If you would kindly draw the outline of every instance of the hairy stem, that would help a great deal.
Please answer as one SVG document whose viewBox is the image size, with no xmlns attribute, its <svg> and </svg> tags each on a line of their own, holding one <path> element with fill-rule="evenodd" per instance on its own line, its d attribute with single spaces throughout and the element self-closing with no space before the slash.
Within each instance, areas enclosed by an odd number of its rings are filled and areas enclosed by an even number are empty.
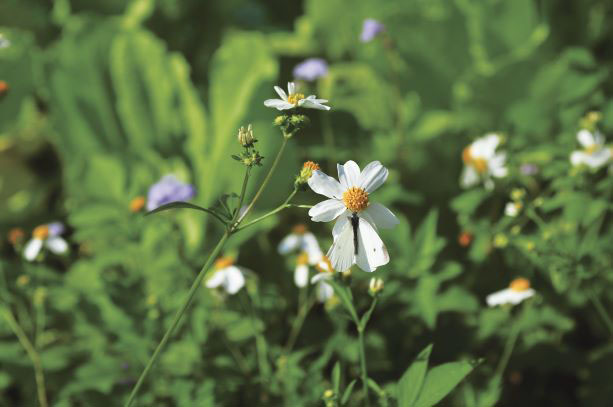
<svg viewBox="0 0 613 407">
<path fill-rule="evenodd" d="M 368 385 L 368 376 L 367 372 L 366 359 L 364 339 L 364 335 L 365 327 L 358 325 L 358 331 L 359 351 L 360 361 L 361 379 L 363 386 L 364 397 L 365 407 L 370 405 Z"/>
</svg>

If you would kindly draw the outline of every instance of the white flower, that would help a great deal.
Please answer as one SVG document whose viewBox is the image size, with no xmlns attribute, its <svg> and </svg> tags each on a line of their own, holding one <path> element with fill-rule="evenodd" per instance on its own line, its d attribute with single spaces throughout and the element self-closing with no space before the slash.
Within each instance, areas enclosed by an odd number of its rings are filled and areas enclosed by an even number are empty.
<svg viewBox="0 0 613 407">
<path fill-rule="evenodd" d="M 230 295 L 236 294 L 245 284 L 244 269 L 235 265 L 232 259 L 228 257 L 222 257 L 216 261 L 214 266 L 215 270 L 213 274 L 208 279 L 206 282 L 206 287 L 213 288 L 221 287 Z"/>
<path fill-rule="evenodd" d="M 65 230 L 64 225 L 60 222 L 52 222 L 52 223 L 41 225 L 35 228 L 32 233 L 33 238 L 26 243 L 23 254 L 24 258 L 29 261 L 33 261 L 38 255 L 43 247 L 56 254 L 63 254 L 67 252 L 69 247 L 67 242 L 60 236 Z"/>
<path fill-rule="evenodd" d="M 516 217 L 519 213 L 521 210 L 523 206 L 521 202 L 508 202 L 505 207 L 505 215 L 509 216 L 510 217 Z"/>
<path fill-rule="evenodd" d="M 306 98 L 304 94 L 296 92 L 296 87 L 294 82 L 288 82 L 288 94 L 281 88 L 277 86 L 273 87 L 281 99 L 269 99 L 264 102 L 265 106 L 275 108 L 280 111 L 287 110 L 299 107 L 316 109 L 321 110 L 330 110 L 330 107 L 323 104 L 329 102 L 325 99 L 317 99 L 315 95 L 311 95 Z"/>
<path fill-rule="evenodd" d="M 340 182 L 318 170 L 314 171 L 308 183 L 312 190 L 331 199 L 319 203 L 309 210 L 309 214 L 312 220 L 318 222 L 328 222 L 338 218 L 332 232 L 334 241 L 327 254 L 335 270 L 343 272 L 356 263 L 363 271 L 373 271 L 378 267 L 386 264 L 390 261 L 387 249 L 377 233 L 377 227 L 384 228 L 391 228 L 398 224 L 396 216 L 383 205 L 376 203 L 370 203 L 368 196 L 384 183 L 388 175 L 388 170 L 377 161 L 371 162 L 360 172 L 359 166 L 353 161 L 348 161 L 343 165 L 337 164 L 338 174 Z"/>
<path fill-rule="evenodd" d="M 384 287 L 384 281 L 380 278 L 371 278 L 369 284 L 369 292 L 371 295 L 375 295 L 382 291 Z"/>
<path fill-rule="evenodd" d="M 516 305 L 529 298 L 535 295 L 535 291 L 531 289 L 529 280 L 522 278 L 517 278 L 511 282 L 509 288 L 493 293 L 487 296 L 486 299 L 488 306 L 493 307 L 508 304 Z"/>
<path fill-rule="evenodd" d="M 297 225 L 293 228 L 291 233 L 282 239 L 278 247 L 278 252 L 283 255 L 285 255 L 295 250 L 300 250 L 308 255 L 308 264 L 315 265 L 321 258 L 323 254 L 315 237 L 312 233 L 308 231 L 305 225 Z"/>
<path fill-rule="evenodd" d="M 495 133 L 490 133 L 476 140 L 462 151 L 462 158 L 465 165 L 461 178 L 461 183 L 462 187 L 467 188 L 475 185 L 482 181 L 487 189 L 493 189 L 494 186 L 492 178 L 501 178 L 506 176 L 508 171 L 505 166 L 506 154 L 501 152 L 496 154 L 496 149 L 501 141 L 501 137 Z"/>
<path fill-rule="evenodd" d="M 303 252 L 297 257 L 296 262 L 296 267 L 294 273 L 294 281 L 297 287 L 302 288 L 308 286 L 309 272 L 309 257 L 307 253 Z M 313 263 L 312 265 L 317 264 Z"/>
<path fill-rule="evenodd" d="M 325 256 L 317 263 L 317 268 L 319 272 L 311 278 L 311 283 L 316 285 L 316 297 L 320 303 L 324 303 L 328 300 L 334 296 L 334 290 L 332 286 L 325 281 L 329 280 L 333 278 L 334 270 L 328 258 Z"/>
<path fill-rule="evenodd" d="M 577 139 L 583 148 L 583 150 L 578 150 L 571 153 L 570 157 L 570 161 L 573 166 L 585 165 L 593 169 L 597 169 L 607 164 L 613 155 L 612 149 L 605 146 L 605 140 L 601 133 L 597 132 L 593 133 L 585 129 L 577 132 Z"/>
</svg>

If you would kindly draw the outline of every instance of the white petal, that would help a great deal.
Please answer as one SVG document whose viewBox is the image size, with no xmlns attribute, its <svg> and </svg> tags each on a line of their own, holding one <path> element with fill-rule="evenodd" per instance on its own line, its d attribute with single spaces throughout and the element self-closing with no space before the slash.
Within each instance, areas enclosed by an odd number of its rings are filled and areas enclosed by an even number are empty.
<svg viewBox="0 0 613 407">
<path fill-rule="evenodd" d="M 41 239 L 33 238 L 27 243 L 26 243 L 23 254 L 24 258 L 29 261 L 33 261 L 38 255 L 43 245 L 43 241 Z"/>
<path fill-rule="evenodd" d="M 314 284 L 315 284 L 322 281 L 327 280 L 332 278 L 332 273 L 324 272 L 320 272 L 316 274 L 311 278 L 311 283 Z"/>
<path fill-rule="evenodd" d="M 313 265 L 317 263 L 322 257 L 323 253 L 321 249 L 317 240 L 313 234 L 308 232 L 303 235 L 302 240 L 302 250 L 308 254 L 308 260 L 309 264 Z"/>
<path fill-rule="evenodd" d="M 245 279 L 242 272 L 238 267 L 234 266 L 230 266 L 225 269 L 225 276 L 224 287 L 229 294 L 235 294 L 243 287 L 245 283 Z"/>
<path fill-rule="evenodd" d="M 519 212 L 519 208 L 517 206 L 514 202 L 508 202 L 505 206 L 505 211 L 504 209 L 505 215 L 512 217 L 516 217 L 517 216 Z"/>
<path fill-rule="evenodd" d="M 585 148 L 588 148 L 596 144 L 596 140 L 594 136 L 590 131 L 583 129 L 584 130 L 580 130 L 577 134 L 577 139 L 580 144 Z"/>
<path fill-rule="evenodd" d="M 587 154 L 585 152 L 581 151 L 575 151 L 571 153 L 570 157 L 570 161 L 573 166 L 578 166 L 585 163 L 586 161 Z"/>
<path fill-rule="evenodd" d="M 312 176 L 308 179 L 308 184 L 313 191 L 317 193 L 325 196 L 329 198 L 335 198 L 340 199 L 342 198 L 343 190 L 340 183 L 338 181 L 331 177 L 318 170 L 312 172 Z"/>
<path fill-rule="evenodd" d="M 509 288 L 501 290 L 487 296 L 486 299 L 488 306 L 493 307 L 498 305 L 511 304 L 515 305 L 518 304 L 524 300 L 533 296 L 535 293 L 534 289 L 529 289 L 520 291 L 516 291 Z"/>
<path fill-rule="evenodd" d="M 345 205 L 340 201 L 336 199 L 328 199 L 317 204 L 309 210 L 308 214 L 311 216 L 311 220 L 317 222 L 327 222 L 331 221 L 335 219 L 342 213 L 346 210 Z"/>
<path fill-rule="evenodd" d="M 53 236 L 45 240 L 44 245 L 52 252 L 56 254 L 65 254 L 68 250 L 68 245 L 66 241 L 62 238 L 58 236 Z"/>
<path fill-rule="evenodd" d="M 591 168 L 595 169 L 599 168 L 607 163 L 611 157 L 611 153 L 609 149 L 602 149 L 590 154 L 586 154 L 584 163 Z"/>
<path fill-rule="evenodd" d="M 350 221 L 349 220 L 351 216 L 351 212 L 347 209 L 345 212 L 340 215 L 339 216 L 333 228 L 332 232 L 333 236 L 333 240 L 336 240 L 346 225 L 345 224 Z"/>
<path fill-rule="evenodd" d="M 334 295 L 334 291 L 332 287 L 328 284 L 324 282 L 321 283 L 316 286 L 316 296 L 319 302 L 323 303 L 325 302 Z"/>
<path fill-rule="evenodd" d="M 288 92 L 290 95 L 295 93 L 296 89 L 295 84 L 294 82 L 288 82 Z"/>
<path fill-rule="evenodd" d="M 309 272 L 308 266 L 301 264 L 296 267 L 294 274 L 294 281 L 296 285 L 296 286 L 301 288 L 306 286 L 308 284 L 308 280 Z"/>
<path fill-rule="evenodd" d="M 291 104 L 285 101 L 278 99 L 269 99 L 264 101 L 264 105 L 268 107 L 276 108 L 276 109 L 281 111 L 284 110 L 288 110 L 294 108 L 294 105 Z"/>
<path fill-rule="evenodd" d="M 476 158 L 482 158 L 487 159 L 491 158 L 494 154 L 496 149 L 500 142 L 500 138 L 498 134 L 494 133 L 488 133 L 483 137 L 475 141 L 471 146 L 471 155 Z"/>
<path fill-rule="evenodd" d="M 279 96 L 283 101 L 287 101 L 288 99 L 288 97 L 284 90 L 278 86 L 274 86 L 275 91 L 276 91 Z"/>
<path fill-rule="evenodd" d="M 220 285 L 224 284 L 225 279 L 225 275 L 224 270 L 226 269 L 218 269 L 220 270 L 216 270 L 212 273 L 214 273 L 211 277 L 207 279 L 206 283 L 206 287 L 209 288 L 215 288 L 220 286 Z"/>
<path fill-rule="evenodd" d="M 462 173 L 460 182 L 462 187 L 467 188 L 473 186 L 477 184 L 479 180 L 479 176 L 475 169 L 473 167 L 469 166 L 465 166 Z"/>
<path fill-rule="evenodd" d="M 360 175 L 360 186 L 364 189 L 369 193 L 373 192 L 383 184 L 386 180 L 388 176 L 388 170 L 378 161 L 373 161 L 365 167 Z"/>
<path fill-rule="evenodd" d="M 348 270 L 354 263 L 354 242 L 353 229 L 350 222 L 346 222 L 341 231 L 335 239 L 327 254 L 334 270 L 341 272 Z"/>
<path fill-rule="evenodd" d="M 322 104 L 311 99 L 303 99 L 298 102 L 298 106 L 305 108 L 308 108 L 320 110 L 326 110 L 326 111 L 331 109 L 330 107 Z"/>
<path fill-rule="evenodd" d="M 362 218 L 359 219 L 359 227 L 358 240 L 359 244 L 356 262 L 357 264 L 362 270 L 370 272 L 376 270 L 377 267 L 387 264 L 389 261 L 389 256 L 386 248 L 375 230 L 370 224 L 369 222 Z"/>
<path fill-rule="evenodd" d="M 294 250 L 299 247 L 301 241 L 301 237 L 295 234 L 291 234 L 284 237 L 278 246 L 278 250 L 279 254 L 284 255 Z"/>
<path fill-rule="evenodd" d="M 343 165 L 337 164 L 337 168 L 339 180 L 344 190 L 353 187 L 360 187 L 360 169 L 358 165 L 354 161 L 350 160 Z"/>
<path fill-rule="evenodd" d="M 378 203 L 373 203 L 363 212 L 367 213 L 371 219 L 373 224 L 378 228 L 387 229 L 392 228 L 399 224 L 399 221 L 395 215 L 387 208 L 383 205 Z"/>
</svg>

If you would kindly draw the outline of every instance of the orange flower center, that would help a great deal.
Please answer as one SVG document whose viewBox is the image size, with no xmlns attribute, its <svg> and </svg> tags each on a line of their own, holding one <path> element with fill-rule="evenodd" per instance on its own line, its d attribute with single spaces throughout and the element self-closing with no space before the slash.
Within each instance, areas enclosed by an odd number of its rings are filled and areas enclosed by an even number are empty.
<svg viewBox="0 0 613 407">
<path fill-rule="evenodd" d="M 130 205 L 130 211 L 134 213 L 141 211 L 145 205 L 146 201 L 144 197 L 142 196 L 138 196 L 131 200 Z"/>
<path fill-rule="evenodd" d="M 32 233 L 33 237 L 37 239 L 46 239 L 49 235 L 49 229 L 47 225 L 40 225 L 35 228 Z"/>
<path fill-rule="evenodd" d="M 530 287 L 530 282 L 528 279 L 524 278 L 517 278 L 512 281 L 509 286 L 511 290 L 519 292 L 522 291 L 528 290 Z"/>
<path fill-rule="evenodd" d="M 312 161 L 307 161 L 303 164 L 303 168 L 307 168 L 311 170 L 312 171 L 319 170 L 320 168 L 320 166 L 316 163 Z"/>
<path fill-rule="evenodd" d="M 307 228 L 306 225 L 302 224 L 298 224 L 292 228 L 292 232 L 293 234 L 302 235 L 306 233 L 307 232 Z"/>
<path fill-rule="evenodd" d="M 21 242 L 25 236 L 24 231 L 20 228 L 12 228 L 9 232 L 8 234 L 8 238 L 9 242 L 13 245 L 15 245 Z"/>
<path fill-rule="evenodd" d="M 298 265 L 304 265 L 308 264 L 309 255 L 305 252 L 303 252 L 297 257 L 297 261 L 296 259 Z"/>
<path fill-rule="evenodd" d="M 230 257 L 226 256 L 225 257 L 221 257 L 215 261 L 214 268 L 218 270 L 228 267 L 234 264 L 234 260 Z"/>
<path fill-rule="evenodd" d="M 345 205 L 350 211 L 355 213 L 363 210 L 367 208 L 369 204 L 369 196 L 367 192 L 362 188 L 356 187 L 351 187 L 343 193 L 342 199 Z"/>
<path fill-rule="evenodd" d="M 293 93 L 288 96 L 288 102 L 293 105 L 296 106 L 300 100 L 304 99 L 305 98 L 304 94 L 300 93 Z"/>
<path fill-rule="evenodd" d="M 481 174 L 485 172 L 488 168 L 488 164 L 486 160 L 482 158 L 474 157 L 472 154 L 470 145 L 463 150 L 462 155 L 462 159 L 467 166 L 472 166 L 477 172 Z"/>
<path fill-rule="evenodd" d="M 333 272 L 334 270 L 330 261 L 328 257 L 327 256 L 323 256 L 319 263 L 315 266 L 318 271 L 322 273 L 328 272 Z"/>
<path fill-rule="evenodd" d="M 472 235 L 468 232 L 463 232 L 459 235 L 458 240 L 460 246 L 465 247 L 469 246 L 472 241 Z"/>
</svg>

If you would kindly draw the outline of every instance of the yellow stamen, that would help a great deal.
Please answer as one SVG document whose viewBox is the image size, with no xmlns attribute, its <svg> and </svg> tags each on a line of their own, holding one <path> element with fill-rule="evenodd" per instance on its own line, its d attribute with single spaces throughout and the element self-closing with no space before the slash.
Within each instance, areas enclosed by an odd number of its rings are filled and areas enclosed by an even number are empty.
<svg viewBox="0 0 613 407">
<path fill-rule="evenodd" d="M 35 228 L 32 233 L 33 237 L 37 239 L 46 239 L 49 235 L 49 229 L 47 225 L 40 225 Z"/>
<path fill-rule="evenodd" d="M 316 163 L 312 161 L 307 161 L 303 164 L 303 168 L 308 168 L 312 171 L 319 170 L 320 168 L 320 166 Z"/>
<path fill-rule="evenodd" d="M 303 252 L 298 256 L 296 261 L 298 265 L 304 265 L 308 264 L 309 255 L 305 252 Z"/>
<path fill-rule="evenodd" d="M 131 200 L 129 207 L 130 207 L 130 211 L 134 213 L 141 211 L 145 205 L 146 201 L 144 197 L 140 196 L 138 196 Z"/>
<path fill-rule="evenodd" d="M 509 288 L 514 291 L 518 292 L 528 290 L 530 287 L 530 282 L 528 279 L 524 278 L 518 278 L 513 280 L 510 284 Z"/>
<path fill-rule="evenodd" d="M 359 212 L 367 208 L 369 204 L 369 196 L 367 192 L 362 188 L 356 187 L 351 187 L 344 192 L 342 199 L 346 207 L 352 212 Z"/>
<path fill-rule="evenodd" d="M 300 100 L 304 99 L 305 98 L 304 94 L 298 93 L 293 93 L 288 96 L 288 102 L 293 105 L 296 106 Z"/>
<path fill-rule="evenodd" d="M 221 257 L 215 261 L 214 268 L 218 270 L 221 269 L 228 267 L 234 264 L 234 259 L 230 257 L 226 256 L 225 257 Z"/>
<path fill-rule="evenodd" d="M 466 166 L 472 166 L 478 173 L 482 174 L 487 171 L 488 165 L 487 160 L 481 158 L 473 157 L 470 145 L 463 150 L 462 154 L 462 158 Z"/>
<path fill-rule="evenodd" d="M 598 151 L 600 147 L 598 144 L 592 144 L 584 149 L 585 153 L 590 154 L 590 155 Z"/>
<path fill-rule="evenodd" d="M 292 228 L 292 234 L 302 235 L 306 233 L 307 232 L 307 228 L 306 225 L 302 224 L 298 224 Z"/>
</svg>

